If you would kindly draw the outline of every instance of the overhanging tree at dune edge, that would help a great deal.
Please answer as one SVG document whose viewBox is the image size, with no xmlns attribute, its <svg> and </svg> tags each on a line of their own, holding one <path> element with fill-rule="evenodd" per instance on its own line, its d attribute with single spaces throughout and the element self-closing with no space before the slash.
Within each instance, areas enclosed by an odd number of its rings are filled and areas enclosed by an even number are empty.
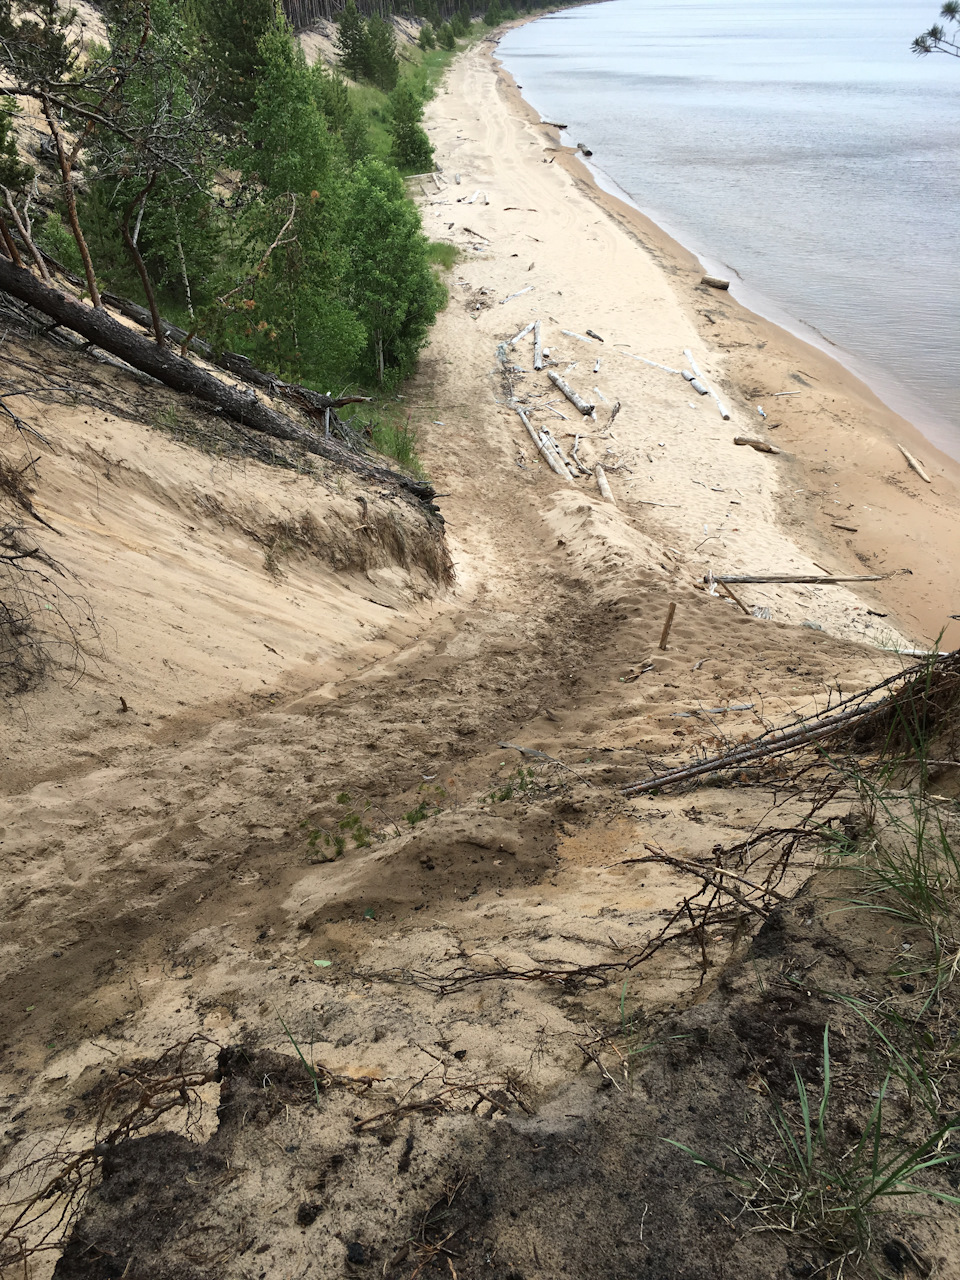
<svg viewBox="0 0 960 1280">
<path fill-rule="evenodd" d="M 945 53 L 951 56 L 960 57 L 960 4 L 960 0 L 948 0 L 941 8 L 940 17 L 952 24 L 952 30 L 940 24 L 935 24 L 915 39 L 911 47 L 914 52 L 920 55 L 926 55 L 933 52 Z"/>
<path fill-rule="evenodd" d="M 209 19 L 208 7 L 182 0 L 103 0 L 106 43 L 89 42 L 74 14 L 51 0 L 0 0 L 0 102 L 19 96 L 51 136 L 37 156 L 38 190 L 32 169 L 12 162 L 10 112 L 0 118 L 0 148 L 11 162 L 2 165 L 0 252 L 20 270 L 35 270 L 47 285 L 59 263 L 80 275 L 94 309 L 100 306 L 103 285 L 148 303 L 157 346 L 165 347 L 169 319 L 221 349 L 235 350 L 282 377 L 323 391 L 368 378 L 389 384 L 410 372 L 443 297 L 427 258 L 427 243 L 399 178 L 371 181 L 369 122 L 336 74 L 307 64 L 287 20 L 266 0 L 223 0 L 224 30 Z M 371 78 L 388 92 L 399 73 L 392 26 L 377 18 L 369 23 Z M 387 267 L 367 250 L 364 199 L 374 202 L 368 216 L 386 229 Z M 370 302 L 377 291 L 383 295 L 379 312 Z"/>
</svg>

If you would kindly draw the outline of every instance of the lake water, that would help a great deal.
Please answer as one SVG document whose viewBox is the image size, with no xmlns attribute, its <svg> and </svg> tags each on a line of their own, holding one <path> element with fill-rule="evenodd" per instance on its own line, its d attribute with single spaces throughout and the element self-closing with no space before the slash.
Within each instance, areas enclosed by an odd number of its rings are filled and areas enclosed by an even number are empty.
<svg viewBox="0 0 960 1280">
<path fill-rule="evenodd" d="M 700 256 L 707 268 L 734 277 L 734 291 L 748 306 L 782 323 L 796 320 L 816 330 L 883 398 L 955 457 L 960 453 L 960 60 L 937 54 L 920 59 L 909 51 L 910 40 L 935 21 L 941 0 L 613 0 L 544 17 L 507 33 L 498 54 L 541 116 L 569 125 L 565 141 L 589 145 L 596 165 L 650 217 Z"/>
</svg>

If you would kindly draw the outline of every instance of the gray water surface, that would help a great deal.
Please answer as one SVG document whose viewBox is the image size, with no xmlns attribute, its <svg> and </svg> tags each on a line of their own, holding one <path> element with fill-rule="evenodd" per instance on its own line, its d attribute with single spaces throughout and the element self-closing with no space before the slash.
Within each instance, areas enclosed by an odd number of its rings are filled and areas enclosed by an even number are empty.
<svg viewBox="0 0 960 1280">
<path fill-rule="evenodd" d="M 942 447 L 960 458 L 960 251 L 957 240 L 960 199 L 960 60 L 936 54 L 920 59 L 908 51 L 911 39 L 937 19 L 938 0 L 664 0 L 614 0 L 545 17 L 507 33 L 498 54 L 543 117 L 568 123 L 570 142 L 583 141 L 594 150 L 594 161 L 637 205 L 710 265 L 740 277 L 743 301 L 775 319 L 793 318 L 817 330 L 889 402 Z"/>
</svg>

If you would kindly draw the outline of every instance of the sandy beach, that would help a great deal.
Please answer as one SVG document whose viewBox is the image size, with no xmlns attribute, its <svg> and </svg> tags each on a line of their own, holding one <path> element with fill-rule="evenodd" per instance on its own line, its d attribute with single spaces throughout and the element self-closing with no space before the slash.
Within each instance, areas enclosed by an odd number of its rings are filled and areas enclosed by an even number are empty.
<svg viewBox="0 0 960 1280">
<path fill-rule="evenodd" d="M 896 647 L 929 647 L 941 632 L 943 649 L 960 643 L 960 560 L 955 554 L 960 506 L 960 466 L 931 445 L 836 360 L 740 306 L 730 295 L 702 285 L 698 261 L 633 207 L 600 189 L 574 149 L 559 145 L 559 130 L 541 121 L 496 61 L 496 39 L 489 39 L 459 58 L 426 118 L 446 186 L 421 198 L 426 231 L 463 249 L 440 330 L 456 326 L 459 361 L 475 363 L 505 447 L 524 451 L 527 465 L 543 470 L 509 401 L 514 397 L 570 449 L 579 430 L 584 436 L 578 455 L 589 464 L 600 460 L 610 476 L 624 538 L 642 534 L 657 545 L 650 558 L 667 559 L 693 582 L 708 573 L 890 575 L 880 582 L 845 587 L 745 587 L 748 606 L 768 607 L 774 620 L 819 624 L 835 634 Z M 508 352 L 510 390 L 492 378 L 497 346 L 539 317 L 553 366 L 596 407 L 596 422 L 579 426 L 576 413 L 533 368 L 530 336 Z M 688 365 L 687 350 L 732 416 L 723 420 L 714 397 L 694 395 L 679 377 L 641 363 L 637 356 L 677 370 Z M 733 445 L 737 435 L 762 439 L 781 451 L 776 456 Z M 898 444 L 920 460 L 930 484 L 911 469 Z M 563 331 L 584 335 L 589 327 L 604 340 L 583 342 Z M 595 493 L 593 484 L 581 478 L 572 487 Z M 606 427 L 614 403 L 622 405 L 611 429 Z"/>
</svg>

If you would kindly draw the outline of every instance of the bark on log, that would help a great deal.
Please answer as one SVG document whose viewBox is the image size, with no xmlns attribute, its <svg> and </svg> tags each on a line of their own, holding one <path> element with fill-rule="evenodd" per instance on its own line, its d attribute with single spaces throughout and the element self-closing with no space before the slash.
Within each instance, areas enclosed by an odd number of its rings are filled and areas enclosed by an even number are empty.
<svg viewBox="0 0 960 1280">
<path fill-rule="evenodd" d="M 327 441 L 258 400 L 255 393 L 243 391 L 226 384 L 188 360 L 136 333 L 101 309 L 92 308 L 45 284 L 32 274 L 0 256 L 0 288 L 145 373 L 177 391 L 183 392 L 211 405 L 236 422 L 268 436 L 298 444 L 312 454 L 328 460 L 369 479 L 388 482 L 428 502 L 435 494 L 433 487 L 364 461 L 333 441 Z"/>
<path fill-rule="evenodd" d="M 772 454 L 780 454 L 780 450 L 764 441 L 754 438 L 738 436 L 734 438 L 733 444 L 741 446 L 748 446 L 757 451 Z"/>
<path fill-rule="evenodd" d="M 701 283 L 709 286 L 715 289 L 722 290 L 728 290 L 730 284 L 729 280 L 708 275 L 704 275 L 701 280 Z"/>
<path fill-rule="evenodd" d="M 595 405 L 586 401 L 581 397 L 553 370 L 548 370 L 548 378 L 577 409 L 585 416 L 594 412 Z"/>
</svg>

